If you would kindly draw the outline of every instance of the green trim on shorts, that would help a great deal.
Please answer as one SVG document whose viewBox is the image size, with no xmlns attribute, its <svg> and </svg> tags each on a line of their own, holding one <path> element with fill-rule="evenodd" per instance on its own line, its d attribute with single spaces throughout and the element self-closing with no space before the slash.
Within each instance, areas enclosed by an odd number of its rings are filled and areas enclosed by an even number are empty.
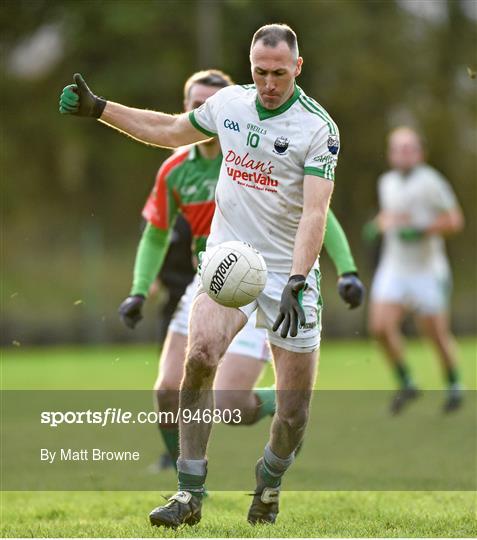
<svg viewBox="0 0 477 540">
<path fill-rule="evenodd" d="M 297 297 L 299 305 L 303 308 L 303 294 L 304 290 L 302 289 L 298 291 Z"/>
<path fill-rule="evenodd" d="M 317 312 L 317 327 L 321 334 L 321 317 L 324 304 L 323 299 L 321 293 L 320 283 L 321 281 L 321 273 L 320 269 L 314 269 L 317 291 L 318 291 Z"/>
<path fill-rule="evenodd" d="M 321 279 L 321 273 L 320 269 L 315 268 L 314 271 L 315 275 L 316 285 L 318 293 L 318 297 L 317 306 L 320 309 L 322 309 L 324 305 L 323 298 L 322 298 L 320 285 Z"/>
</svg>

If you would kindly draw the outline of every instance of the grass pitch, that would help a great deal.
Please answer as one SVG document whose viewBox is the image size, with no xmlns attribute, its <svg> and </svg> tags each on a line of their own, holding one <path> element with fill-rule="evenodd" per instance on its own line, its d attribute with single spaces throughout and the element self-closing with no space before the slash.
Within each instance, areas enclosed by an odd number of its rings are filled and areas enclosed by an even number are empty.
<svg viewBox="0 0 477 540">
<path fill-rule="evenodd" d="M 241 492 L 213 492 L 204 505 L 204 520 L 196 527 L 187 527 L 174 532 L 150 527 L 147 518 L 149 510 L 162 502 L 161 493 L 146 492 L 3 492 L 1 496 L 1 534 L 5 537 L 225 537 L 233 536 L 254 537 L 473 537 L 477 536 L 476 515 L 477 496 L 472 492 L 284 492 L 281 499 L 282 508 L 276 525 L 251 527 L 244 520 L 251 499 Z M 151 387 L 157 368 L 157 349 L 152 346 L 116 346 L 112 347 L 10 348 L 2 352 L 2 389 L 146 389 Z M 394 381 L 377 350 L 368 342 L 325 342 L 322 348 L 320 374 L 317 387 L 323 389 L 393 389 Z M 438 389 L 442 387 L 440 369 L 430 348 L 420 342 L 411 342 L 408 357 L 416 379 L 423 389 Z M 463 381 L 468 389 L 476 389 L 476 339 L 466 339 L 459 342 Z M 262 380 L 263 385 L 271 383 L 273 374 L 267 367 Z M 158 440 L 158 453 L 162 450 Z"/>
<path fill-rule="evenodd" d="M 148 523 L 147 514 L 155 506 L 162 503 L 161 497 L 153 493 L 123 492 L 12 492 L 6 494 L 3 502 L 2 535 L 6 537 L 174 537 L 359 537 L 475 537 L 475 495 L 471 493 L 423 492 L 283 492 L 281 499 L 282 509 L 275 525 L 249 526 L 245 520 L 250 499 L 242 493 L 226 492 L 214 492 L 204 504 L 202 521 L 198 526 L 182 528 L 176 531 L 153 528 Z"/>
</svg>

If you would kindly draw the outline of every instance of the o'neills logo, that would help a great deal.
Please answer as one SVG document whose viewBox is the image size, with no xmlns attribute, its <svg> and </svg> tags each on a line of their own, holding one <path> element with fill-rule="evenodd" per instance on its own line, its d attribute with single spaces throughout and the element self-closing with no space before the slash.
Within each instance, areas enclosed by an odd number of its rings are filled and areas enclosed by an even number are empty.
<svg viewBox="0 0 477 540">
<path fill-rule="evenodd" d="M 219 294 L 225 282 L 227 275 L 228 270 L 234 263 L 238 261 L 238 256 L 234 253 L 230 253 L 218 266 L 213 276 L 210 283 L 209 290 L 216 295 Z"/>
<path fill-rule="evenodd" d="M 277 187 L 279 182 L 271 177 L 274 167 L 274 165 L 269 161 L 266 163 L 262 161 L 252 159 L 248 152 L 243 156 L 236 154 L 233 150 L 229 150 L 225 158 L 227 173 L 234 181 L 241 180 L 255 184 Z M 240 169 L 234 167 L 234 165 L 242 167 Z M 241 169 L 248 169 L 248 172 Z"/>
</svg>

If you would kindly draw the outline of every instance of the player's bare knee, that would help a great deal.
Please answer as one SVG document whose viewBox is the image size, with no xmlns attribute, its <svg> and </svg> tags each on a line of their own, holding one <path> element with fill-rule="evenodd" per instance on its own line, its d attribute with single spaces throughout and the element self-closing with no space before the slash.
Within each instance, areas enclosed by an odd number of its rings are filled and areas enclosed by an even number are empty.
<svg viewBox="0 0 477 540">
<path fill-rule="evenodd" d="M 288 430 L 295 432 L 303 431 L 305 429 L 308 419 L 308 409 L 305 407 L 301 408 L 297 408 L 279 411 L 276 412 L 280 421 L 287 426 Z"/>
<path fill-rule="evenodd" d="M 188 352 L 185 369 L 185 376 L 189 381 L 194 380 L 206 380 L 214 377 L 217 367 L 219 359 L 218 354 L 214 352 L 212 348 L 206 344 L 192 345 Z"/>
<path fill-rule="evenodd" d="M 178 406 L 179 400 L 179 392 L 178 388 L 176 384 L 167 384 L 167 381 L 161 381 L 161 384 L 156 388 L 154 390 L 156 402 L 159 410 L 167 411 L 172 410 L 176 410 Z"/>
</svg>

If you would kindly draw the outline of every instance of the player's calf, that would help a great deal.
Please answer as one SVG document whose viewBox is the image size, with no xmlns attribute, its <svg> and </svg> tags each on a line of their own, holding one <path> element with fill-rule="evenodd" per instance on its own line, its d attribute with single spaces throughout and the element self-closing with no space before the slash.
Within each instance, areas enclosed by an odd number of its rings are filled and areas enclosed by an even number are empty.
<svg viewBox="0 0 477 540">
<path fill-rule="evenodd" d="M 272 422 L 270 444 L 274 451 L 283 456 L 287 456 L 292 455 L 304 437 L 306 427 L 308 419 L 309 408 L 309 404 L 311 393 L 308 391 L 294 391 L 283 390 L 278 392 L 278 408 Z"/>
</svg>

